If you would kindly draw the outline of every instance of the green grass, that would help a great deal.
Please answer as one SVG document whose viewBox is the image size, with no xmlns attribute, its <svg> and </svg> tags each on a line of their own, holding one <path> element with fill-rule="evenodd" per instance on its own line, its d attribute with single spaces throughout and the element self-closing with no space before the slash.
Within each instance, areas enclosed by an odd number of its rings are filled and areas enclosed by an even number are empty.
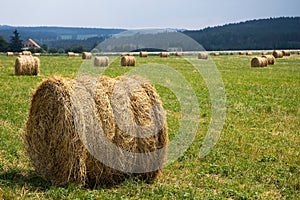
<svg viewBox="0 0 300 200">
<path fill-rule="evenodd" d="M 119 185 L 110 188 L 102 187 L 91 189 L 72 184 L 65 187 L 58 187 L 40 178 L 33 170 L 23 148 L 22 136 L 29 110 L 31 94 L 41 81 L 49 76 L 54 74 L 72 78 L 76 77 L 80 66 L 82 62 L 81 58 L 53 57 L 41 57 L 41 75 L 37 77 L 26 76 L 22 77 L 14 76 L 14 64 L 15 58 L 0 56 L 0 198 L 9 199 L 298 199 L 300 194 L 300 78 L 300 56 L 294 56 L 278 60 L 275 65 L 264 68 L 250 68 L 250 57 L 244 56 L 226 56 L 212 57 L 222 76 L 226 91 L 227 99 L 227 115 L 225 125 L 218 143 L 206 157 L 202 158 L 198 157 L 201 145 L 209 125 L 211 113 L 209 96 L 207 87 L 201 76 L 184 60 L 173 57 L 162 59 L 158 57 L 137 58 L 138 65 L 149 63 L 160 63 L 171 67 L 183 74 L 195 91 L 200 105 L 200 121 L 195 140 L 183 156 L 164 169 L 162 174 L 154 183 L 150 184 L 141 181 L 129 179 Z M 172 92 L 163 86 L 155 85 L 162 98 L 166 110 L 169 129 L 170 139 L 174 138 L 179 127 L 180 115 L 180 105 Z M 129 67 L 119 68 L 119 60 L 116 60 L 104 74 L 114 77 L 133 69 Z"/>
</svg>

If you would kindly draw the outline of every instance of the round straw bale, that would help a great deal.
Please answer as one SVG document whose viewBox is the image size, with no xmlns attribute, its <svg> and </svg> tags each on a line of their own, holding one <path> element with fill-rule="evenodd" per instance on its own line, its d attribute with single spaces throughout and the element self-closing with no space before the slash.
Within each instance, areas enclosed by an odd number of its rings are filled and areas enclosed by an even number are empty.
<svg viewBox="0 0 300 200">
<path fill-rule="evenodd" d="M 148 52 L 145 52 L 141 51 L 139 55 L 141 56 L 139 57 L 148 57 Z"/>
<path fill-rule="evenodd" d="M 121 66 L 135 66 L 136 62 L 136 60 L 134 56 L 123 56 L 121 59 Z"/>
<path fill-rule="evenodd" d="M 274 50 L 273 52 L 273 56 L 276 58 L 283 58 L 283 56 L 284 56 L 282 51 Z"/>
<path fill-rule="evenodd" d="M 208 54 L 203 52 L 200 52 L 198 55 L 198 59 L 208 59 Z"/>
<path fill-rule="evenodd" d="M 263 57 L 264 55 L 268 55 L 268 52 L 267 51 L 263 51 L 262 53 Z"/>
<path fill-rule="evenodd" d="M 7 52 L 6 55 L 9 56 L 14 56 L 14 53 L 12 52 Z"/>
<path fill-rule="evenodd" d="M 275 60 L 276 60 L 274 56 L 272 55 L 264 55 L 261 57 L 267 58 L 269 66 L 270 65 L 274 65 L 275 64 Z"/>
<path fill-rule="evenodd" d="M 34 53 L 33 56 L 37 56 L 37 57 L 41 56 L 41 53 Z"/>
<path fill-rule="evenodd" d="M 108 184 L 116 184 L 130 176 L 137 176 L 147 180 L 156 178 L 164 161 L 165 153 L 165 148 L 168 142 L 168 133 L 161 100 L 153 87 L 148 82 L 141 82 L 139 78 L 133 78 L 121 77 L 113 79 L 104 76 L 94 80 L 90 77 L 83 77 L 77 80 L 66 79 L 59 77 L 51 77 L 41 83 L 33 95 L 24 137 L 27 153 L 36 172 L 46 179 L 57 185 L 65 185 L 69 183 L 76 183 L 89 186 Z M 112 168 L 97 160 L 89 147 L 96 148 L 97 153 L 115 162 L 120 166 L 130 165 L 145 170 L 138 175 L 129 171 L 126 172 Z M 142 154 L 150 155 L 143 163 L 136 156 L 127 160 L 123 154 L 130 151 L 135 156 Z M 114 152 L 106 142 L 115 145 L 120 152 Z M 103 134 L 94 130 L 95 124 L 102 128 Z M 149 167 L 158 165 L 160 167 L 152 171 Z M 154 157 L 152 152 L 159 152 Z M 87 129 L 89 134 L 83 135 Z M 151 133 L 151 136 L 145 135 Z"/>
<path fill-rule="evenodd" d="M 26 56 L 31 55 L 33 54 L 29 51 L 24 51 L 23 50 L 22 55 L 28 55 Z"/>
<path fill-rule="evenodd" d="M 21 56 L 17 58 L 15 62 L 15 75 L 39 75 L 40 69 L 40 62 L 39 58 L 31 56 Z"/>
<path fill-rule="evenodd" d="M 69 57 L 74 57 L 75 55 L 75 53 L 73 52 L 68 52 L 67 55 Z"/>
<path fill-rule="evenodd" d="M 251 67 L 266 67 L 268 64 L 268 59 L 263 57 L 254 57 L 251 61 Z"/>
<path fill-rule="evenodd" d="M 216 56 L 220 56 L 220 53 L 218 52 L 216 52 L 212 55 Z"/>
<path fill-rule="evenodd" d="M 298 51 L 297 54 L 300 55 L 300 51 Z"/>
<path fill-rule="evenodd" d="M 241 51 L 240 50 L 239 55 L 244 55 L 245 53 Z"/>
<path fill-rule="evenodd" d="M 169 53 L 167 52 L 161 52 L 160 55 L 160 57 L 169 57 Z"/>
<path fill-rule="evenodd" d="M 106 56 L 102 57 L 95 57 L 94 62 L 94 66 L 101 67 L 105 67 L 109 66 L 109 58 Z"/>
<path fill-rule="evenodd" d="M 282 51 L 283 55 L 284 56 L 291 56 L 291 52 L 288 50 L 284 50 Z"/>
<path fill-rule="evenodd" d="M 82 55 L 82 59 L 92 59 L 92 53 L 87 52 L 83 52 Z"/>
<path fill-rule="evenodd" d="M 175 55 L 176 56 L 180 57 L 184 55 L 184 53 L 182 52 L 176 52 Z"/>
<path fill-rule="evenodd" d="M 245 53 L 247 54 L 245 55 L 250 56 L 254 54 L 250 51 L 249 51 Z"/>
</svg>

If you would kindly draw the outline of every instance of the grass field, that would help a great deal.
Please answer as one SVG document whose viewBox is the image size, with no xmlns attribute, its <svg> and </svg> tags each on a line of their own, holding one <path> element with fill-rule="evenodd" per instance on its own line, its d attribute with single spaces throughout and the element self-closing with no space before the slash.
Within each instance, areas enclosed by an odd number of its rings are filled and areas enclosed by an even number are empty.
<svg viewBox="0 0 300 200">
<path fill-rule="evenodd" d="M 137 58 L 138 65 L 149 62 L 165 64 L 172 67 L 184 75 L 195 91 L 200 105 L 200 119 L 199 126 L 195 140 L 188 150 L 182 157 L 168 166 L 154 183 L 150 184 L 137 180 L 127 180 L 118 185 L 111 187 L 101 187 L 90 189 L 72 184 L 65 187 L 58 187 L 40 178 L 33 170 L 28 159 L 25 155 L 22 142 L 22 134 L 28 114 L 32 92 L 42 80 L 53 74 L 74 78 L 82 62 L 81 58 L 55 57 L 41 57 L 41 75 L 37 77 L 23 76 L 14 76 L 14 57 L 0 56 L 0 198 L 7 199 L 298 199 L 300 195 L 300 55 L 294 55 L 277 60 L 275 65 L 264 68 L 250 68 L 250 57 L 233 55 L 212 57 L 222 76 L 226 91 L 227 103 L 227 115 L 225 125 L 218 143 L 206 157 L 199 158 L 199 151 L 210 121 L 211 111 L 208 90 L 202 77 L 184 60 L 173 57 L 164 59 L 157 57 Z M 167 115 L 170 139 L 174 137 L 179 125 L 178 111 L 180 108 L 174 95 L 164 87 L 157 86 L 158 93 L 161 95 Z M 105 73 L 110 76 L 115 77 L 122 74 L 132 68 L 119 66 L 118 60 Z"/>
</svg>

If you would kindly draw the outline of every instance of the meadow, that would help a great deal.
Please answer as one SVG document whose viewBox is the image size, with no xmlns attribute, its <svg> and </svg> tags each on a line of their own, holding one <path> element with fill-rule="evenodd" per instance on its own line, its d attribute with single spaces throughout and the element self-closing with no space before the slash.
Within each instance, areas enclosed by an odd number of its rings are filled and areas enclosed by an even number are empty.
<svg viewBox="0 0 300 200">
<path fill-rule="evenodd" d="M 32 93 L 42 80 L 52 75 L 59 75 L 71 78 L 75 78 L 82 63 L 81 57 L 51 56 L 41 56 L 41 74 L 37 76 L 14 76 L 14 69 L 15 57 L 0 56 L 0 199 L 298 199 L 300 195 L 300 55 L 294 55 L 276 60 L 276 64 L 263 68 L 250 68 L 251 56 L 228 55 L 216 56 L 211 57 L 222 77 L 226 92 L 226 120 L 220 138 L 209 154 L 203 158 L 199 158 L 199 152 L 210 122 L 212 113 L 208 89 L 204 80 L 185 60 L 174 57 L 164 58 L 153 56 L 146 58 L 137 58 L 137 66 L 148 63 L 160 63 L 170 66 L 182 74 L 192 87 L 198 99 L 200 110 L 200 117 L 199 124 L 195 139 L 184 155 L 165 168 L 160 176 L 152 184 L 139 180 L 129 179 L 117 185 L 108 187 L 102 186 L 94 188 L 86 188 L 80 185 L 70 184 L 64 187 L 58 187 L 41 178 L 35 173 L 25 152 L 22 137 L 29 111 Z M 166 88 L 155 84 L 157 91 L 161 96 L 167 115 L 170 141 L 174 138 L 178 129 L 180 118 L 178 114 L 180 107 L 174 94 Z M 118 59 L 104 73 L 109 76 L 114 77 L 124 74 L 133 67 L 121 67 Z"/>
</svg>

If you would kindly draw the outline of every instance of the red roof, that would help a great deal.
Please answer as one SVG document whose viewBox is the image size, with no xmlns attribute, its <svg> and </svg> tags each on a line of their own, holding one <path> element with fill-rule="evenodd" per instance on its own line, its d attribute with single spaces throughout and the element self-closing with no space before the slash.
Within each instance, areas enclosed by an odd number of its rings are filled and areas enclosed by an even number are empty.
<svg viewBox="0 0 300 200">
<path fill-rule="evenodd" d="M 33 44 L 36 48 L 41 48 L 35 41 L 30 38 L 26 41 L 28 41 Z"/>
</svg>

